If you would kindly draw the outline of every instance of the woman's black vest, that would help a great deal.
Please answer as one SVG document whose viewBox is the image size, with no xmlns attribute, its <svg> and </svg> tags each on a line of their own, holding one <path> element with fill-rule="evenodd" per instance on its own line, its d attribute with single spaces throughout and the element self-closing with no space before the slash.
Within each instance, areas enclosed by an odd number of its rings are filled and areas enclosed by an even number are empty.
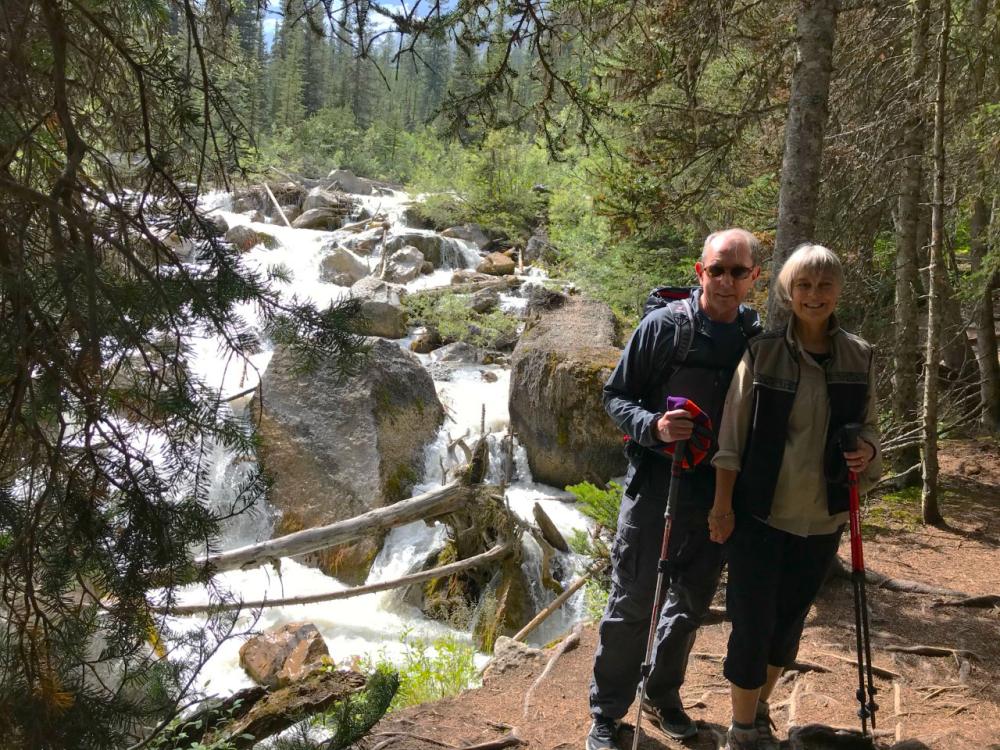
<svg viewBox="0 0 1000 750">
<path fill-rule="evenodd" d="M 785 328 L 755 337 L 749 344 L 748 349 L 753 365 L 753 380 L 751 424 L 734 493 L 735 511 L 763 519 L 768 519 L 785 448 L 788 423 L 800 378 L 800 358 L 795 346 L 789 342 Z M 872 348 L 861 339 L 836 328 L 831 333 L 831 357 L 825 365 L 830 417 L 827 432 L 827 442 L 846 424 L 864 421 L 868 392 L 869 373 L 872 365 Z M 828 512 L 832 515 L 849 510 L 849 499 L 847 483 L 832 482 L 827 479 Z M 822 471 L 822 457 L 818 457 L 815 471 Z"/>
</svg>

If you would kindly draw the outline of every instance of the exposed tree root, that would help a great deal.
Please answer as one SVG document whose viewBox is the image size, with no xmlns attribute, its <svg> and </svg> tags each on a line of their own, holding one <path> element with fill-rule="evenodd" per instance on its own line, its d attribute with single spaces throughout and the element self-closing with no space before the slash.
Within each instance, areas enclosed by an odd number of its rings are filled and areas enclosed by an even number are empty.
<svg viewBox="0 0 1000 750">
<path fill-rule="evenodd" d="M 555 664 L 561 656 L 579 644 L 582 631 L 582 625 L 578 624 L 573 630 L 559 645 L 549 660 L 541 674 L 532 684 L 524 696 L 523 710 L 524 721 L 528 721 L 531 700 L 536 689 L 544 680 L 552 670 Z M 511 735 L 517 736 L 516 728 Z"/>
<path fill-rule="evenodd" d="M 991 595 L 975 596 L 967 597 L 955 600 L 943 600 L 932 603 L 931 607 L 951 607 L 990 608 L 1000 607 L 1000 595 L 992 594 Z"/>
<path fill-rule="evenodd" d="M 970 658 L 979 660 L 979 656 L 969 650 L 947 647 L 918 644 L 912 646 L 888 645 L 881 647 L 885 651 L 935 657 L 942 657 L 953 656 Z"/>
</svg>

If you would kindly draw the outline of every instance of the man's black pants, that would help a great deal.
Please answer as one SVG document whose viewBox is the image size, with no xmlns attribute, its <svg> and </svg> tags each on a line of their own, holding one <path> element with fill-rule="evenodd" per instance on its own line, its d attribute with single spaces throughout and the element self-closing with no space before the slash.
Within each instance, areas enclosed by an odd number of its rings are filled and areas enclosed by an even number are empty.
<svg viewBox="0 0 1000 750">
<path fill-rule="evenodd" d="M 590 703 L 592 714 L 617 719 L 624 717 L 635 698 L 645 654 L 664 526 L 665 500 L 640 496 L 634 499 L 625 494 L 620 509 L 617 534 L 612 551 L 612 590 L 599 627 L 599 642 L 595 657 Z M 680 503 L 673 520 L 668 555 L 670 563 L 665 582 L 665 602 L 658 619 L 652 671 L 647 686 L 648 701 L 661 708 L 681 707 L 679 689 L 684 679 L 688 658 L 699 626 L 708 610 L 718 584 L 723 560 L 723 547 L 710 541 L 707 522 L 710 499 L 708 503 L 691 501 Z"/>
</svg>

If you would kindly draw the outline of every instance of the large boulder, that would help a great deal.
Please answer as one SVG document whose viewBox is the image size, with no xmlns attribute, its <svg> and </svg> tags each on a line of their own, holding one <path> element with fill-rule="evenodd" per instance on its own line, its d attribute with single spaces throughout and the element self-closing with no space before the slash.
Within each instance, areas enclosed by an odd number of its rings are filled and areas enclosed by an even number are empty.
<svg viewBox="0 0 1000 750">
<path fill-rule="evenodd" d="M 524 249 L 523 258 L 525 263 L 534 263 L 540 261 L 543 263 L 550 263 L 554 261 L 555 257 L 555 248 L 550 243 L 547 235 L 543 229 L 539 229 L 529 239 L 526 244 Z"/>
<path fill-rule="evenodd" d="M 390 339 L 402 339 L 408 334 L 407 316 L 404 310 L 398 305 L 383 301 L 371 299 L 362 301 L 361 311 L 365 321 L 360 326 L 359 332 L 365 335 L 382 337 Z"/>
<path fill-rule="evenodd" d="M 316 208 L 329 208 L 339 210 L 345 209 L 349 212 L 354 206 L 351 200 L 341 193 L 325 190 L 319 187 L 316 187 L 309 191 L 302 202 L 301 208 L 303 212 Z"/>
<path fill-rule="evenodd" d="M 368 265 L 348 250 L 337 245 L 331 245 L 328 250 L 328 254 L 320 261 L 320 279 L 325 282 L 337 284 L 343 286 L 350 286 L 370 273 Z"/>
<path fill-rule="evenodd" d="M 353 285 L 351 289 L 352 296 L 384 302 L 399 306 L 408 292 L 404 286 L 386 281 L 373 276 L 367 276 Z"/>
<path fill-rule="evenodd" d="M 388 281 L 396 283 L 403 284 L 418 278 L 421 274 L 425 261 L 423 254 L 415 247 L 407 246 L 393 252 L 389 257 L 386 264 L 384 276 Z"/>
<path fill-rule="evenodd" d="M 516 264 L 514 260 L 504 253 L 498 252 L 492 252 L 484 258 L 477 269 L 477 272 L 496 276 L 513 274 L 516 269 Z"/>
<path fill-rule="evenodd" d="M 372 339 L 368 360 L 356 375 L 340 378 L 335 368 L 323 363 L 310 373 L 300 372 L 287 348 L 278 348 L 263 378 L 260 432 L 262 465 L 274 480 L 269 498 L 282 513 L 275 535 L 343 520 L 408 497 L 412 486 L 422 476 L 424 447 L 435 438 L 444 413 L 430 376 L 415 355 L 384 339 Z M 363 578 L 378 548 L 371 544 L 353 556 L 340 547 L 309 561 L 347 581 Z"/>
<path fill-rule="evenodd" d="M 359 255 L 371 255 L 382 241 L 385 229 L 381 226 L 377 226 L 359 231 L 356 235 L 339 240 L 340 244 Z"/>
<path fill-rule="evenodd" d="M 512 428 L 525 448 L 534 480 L 558 487 L 586 481 L 602 484 L 624 473 L 625 465 L 620 434 L 604 410 L 601 395 L 603 386 L 619 357 L 613 314 L 608 306 L 597 301 L 571 298 L 558 308 L 544 311 L 531 321 L 517 343 L 512 355 L 509 405 Z"/>
<path fill-rule="evenodd" d="M 224 239 L 232 244 L 241 251 L 245 252 L 250 250 L 261 241 L 257 232 L 248 226 L 244 225 L 234 225 L 225 232 Z"/>
<path fill-rule="evenodd" d="M 391 254 L 405 247 L 413 247 L 420 251 L 422 255 L 436 267 L 441 265 L 443 259 L 448 253 L 446 247 L 450 244 L 438 235 L 416 232 L 407 232 L 386 238 L 383 253 Z"/>
<path fill-rule="evenodd" d="M 330 172 L 327 177 L 330 189 L 336 189 L 348 193 L 363 195 L 371 195 L 374 191 L 374 181 L 354 175 L 352 171 L 341 169 L 337 169 Z"/>
<path fill-rule="evenodd" d="M 458 226 L 450 227 L 443 230 L 440 234 L 444 237 L 455 238 L 474 243 L 481 250 L 485 249 L 491 241 L 491 237 L 479 225 L 473 224 L 465 224 Z"/>
<path fill-rule="evenodd" d="M 348 213 L 332 207 L 319 207 L 306 210 L 292 222 L 292 227 L 300 229 L 312 229 L 330 231 L 338 229 Z"/>
<path fill-rule="evenodd" d="M 329 657 L 329 651 L 322 636 L 313 624 L 301 622 L 286 623 L 276 630 L 253 637 L 242 645 L 239 652 L 240 664 L 250 678 L 260 685 L 271 688 L 282 687 L 303 677 L 322 662 L 324 657 Z"/>
</svg>

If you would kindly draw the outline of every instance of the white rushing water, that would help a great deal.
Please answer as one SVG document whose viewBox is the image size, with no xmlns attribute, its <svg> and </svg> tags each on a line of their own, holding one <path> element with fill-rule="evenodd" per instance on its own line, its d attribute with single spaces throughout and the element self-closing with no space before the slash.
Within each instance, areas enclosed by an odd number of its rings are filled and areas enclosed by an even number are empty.
<svg viewBox="0 0 1000 750">
<path fill-rule="evenodd" d="M 471 643 L 469 634 L 425 617 L 418 609 L 402 601 L 401 591 L 396 590 L 329 602 L 262 609 L 256 624 L 249 613 L 239 621 L 243 630 L 265 631 L 289 622 L 306 621 L 314 623 L 327 641 L 332 658 L 339 663 L 372 658 L 401 659 L 406 638 L 419 637 L 430 640 L 446 635 Z M 500 483 L 502 467 L 501 436 L 509 429 L 508 396 L 510 372 L 502 367 L 469 364 L 434 370 L 437 393 L 449 416 L 435 440 L 426 448 L 424 477 L 413 494 L 442 485 L 443 473 L 467 460 L 454 443 L 460 437 L 471 446 L 485 424 L 492 455 L 489 481 Z M 290 282 L 277 284 L 281 292 L 324 305 L 348 295 L 349 289 L 320 281 L 320 264 L 332 243 L 358 234 L 343 231 L 324 232 L 253 223 L 245 214 L 232 213 L 229 195 L 215 194 L 206 197 L 202 205 L 221 214 L 230 226 L 243 223 L 274 236 L 281 245 L 270 251 L 259 245 L 245 255 L 246 262 L 261 269 L 281 265 L 292 273 Z M 344 583 L 285 557 L 278 566 L 220 574 L 214 583 L 244 601 L 300 596 L 345 589 Z M 446 542 L 446 526 L 417 522 L 391 530 L 371 570 L 368 583 L 393 579 L 422 568 L 430 556 Z M 532 524 L 534 503 L 539 503 L 564 536 L 590 523 L 566 500 L 572 499 L 564 492 L 532 481 L 523 447 L 515 446 L 513 475 L 505 497 L 512 511 Z M 200 377 L 229 397 L 255 387 L 273 355 L 268 343 L 247 367 L 224 360 L 216 341 L 201 338 L 196 344 L 191 365 Z M 239 665 L 238 651 L 244 639 L 230 639 L 210 658 L 199 677 L 199 686 L 211 693 L 224 694 L 252 684 Z M 277 513 L 263 503 L 227 524 L 220 544 L 225 549 L 271 537 Z M 241 477 L 252 468 L 248 458 L 215 451 L 210 498 L 217 508 L 226 508 Z M 443 260 L 444 267 L 407 285 L 412 289 L 449 285 L 454 268 L 475 267 L 480 257 L 473 244 L 452 239 L 453 252 Z M 420 231 L 404 227 L 399 221 L 410 198 L 404 193 L 360 198 L 371 214 L 384 214 L 391 223 L 387 237 Z M 530 636 L 529 643 L 544 643 L 562 633 L 582 615 L 582 591 Z M 540 584 L 541 551 L 529 533 L 524 533 L 524 570 L 531 584 L 534 604 L 539 609 L 555 597 Z M 556 553 L 553 566 L 561 570 L 564 585 L 583 569 L 577 555 Z M 179 604 L 207 602 L 209 593 L 199 585 L 180 591 Z M 170 626 L 180 629 L 203 627 L 205 618 L 194 616 L 170 619 Z M 500 302 L 504 311 L 522 311 L 525 300 L 504 294 Z M 243 312 L 249 322 L 255 322 L 254 310 L 248 306 Z M 372 268 L 379 259 L 358 256 Z M 233 409 L 245 409 L 245 399 L 233 402 Z M 417 355 L 426 366 L 432 355 Z M 410 339 L 398 342 L 406 348 Z"/>
</svg>

